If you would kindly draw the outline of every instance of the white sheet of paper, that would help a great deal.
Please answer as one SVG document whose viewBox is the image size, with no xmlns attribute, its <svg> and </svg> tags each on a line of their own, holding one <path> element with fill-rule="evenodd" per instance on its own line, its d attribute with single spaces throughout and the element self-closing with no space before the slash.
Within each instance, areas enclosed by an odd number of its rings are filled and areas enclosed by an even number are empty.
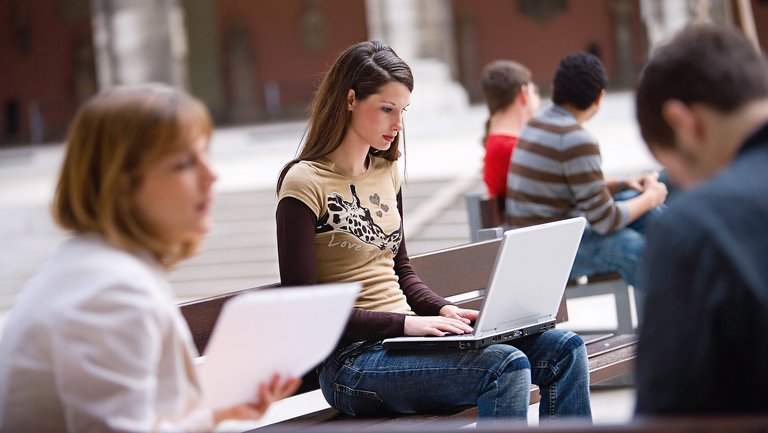
<svg viewBox="0 0 768 433">
<path fill-rule="evenodd" d="M 259 383 L 267 383 L 276 372 L 284 378 L 301 377 L 327 357 L 338 342 L 361 287 L 360 283 L 343 283 L 291 288 L 265 289 L 240 295 L 228 301 L 223 307 L 198 368 L 205 402 L 211 408 L 216 409 L 257 400 Z"/>
</svg>

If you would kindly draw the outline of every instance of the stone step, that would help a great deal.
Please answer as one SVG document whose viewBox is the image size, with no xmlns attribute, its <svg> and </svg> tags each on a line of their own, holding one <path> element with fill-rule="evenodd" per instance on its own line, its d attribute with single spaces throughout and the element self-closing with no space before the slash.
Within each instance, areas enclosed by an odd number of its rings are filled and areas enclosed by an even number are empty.
<svg viewBox="0 0 768 433">
<path fill-rule="evenodd" d="M 262 278 L 272 277 L 277 278 L 279 274 L 277 259 L 248 262 L 209 263 L 190 265 L 180 267 L 174 270 L 170 273 L 169 278 L 174 282 L 204 280 Z"/>
</svg>

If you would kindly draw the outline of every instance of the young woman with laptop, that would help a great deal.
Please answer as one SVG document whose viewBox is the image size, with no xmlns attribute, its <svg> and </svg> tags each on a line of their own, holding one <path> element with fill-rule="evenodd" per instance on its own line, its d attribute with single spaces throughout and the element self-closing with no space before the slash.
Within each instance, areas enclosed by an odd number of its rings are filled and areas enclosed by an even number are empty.
<svg viewBox="0 0 768 433">
<path fill-rule="evenodd" d="M 389 412 L 409 413 L 446 410 L 477 404 L 481 423 L 501 418 L 526 419 L 531 381 L 541 388 L 540 418 L 580 417 L 591 419 L 586 348 L 579 336 L 569 331 L 555 329 L 508 344 L 494 344 L 479 350 L 394 351 L 381 347 L 383 338 L 470 333 L 478 311 L 458 308 L 429 289 L 411 268 L 403 234 L 401 182 L 397 164 L 405 108 L 409 103 L 414 81 L 410 68 L 388 45 L 375 41 L 356 43 L 341 54 L 325 76 L 315 96 L 305 140 L 298 156 L 284 167 L 278 179 L 277 233 L 281 280 L 284 285 L 355 281 L 363 284 L 338 350 L 319 366 L 320 386 L 329 405 L 349 415 L 372 415 Z"/>
</svg>

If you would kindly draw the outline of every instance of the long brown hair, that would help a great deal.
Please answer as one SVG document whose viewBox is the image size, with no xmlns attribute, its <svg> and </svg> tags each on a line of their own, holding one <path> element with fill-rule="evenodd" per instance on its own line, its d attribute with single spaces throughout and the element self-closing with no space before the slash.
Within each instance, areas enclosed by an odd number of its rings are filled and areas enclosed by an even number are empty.
<svg viewBox="0 0 768 433">
<path fill-rule="evenodd" d="M 290 168 L 298 162 L 304 160 L 313 161 L 329 154 L 338 148 L 347 132 L 352 113 L 347 109 L 347 100 L 349 89 L 354 90 L 356 99 L 361 101 L 378 92 L 382 86 L 390 82 L 398 82 L 413 90 L 413 77 L 409 66 L 387 45 L 379 41 L 366 41 L 355 44 L 344 51 L 337 59 L 322 81 L 313 99 L 305 140 L 297 157 L 289 162 L 282 168 L 278 180 L 276 190 L 279 194 L 285 176 Z M 399 157 L 399 135 L 391 144 L 390 148 L 383 152 L 376 152 L 376 156 L 392 161 Z"/>
<path fill-rule="evenodd" d="M 186 242 L 178 249 L 164 241 L 152 226 L 142 219 L 135 207 L 134 198 L 136 189 L 150 166 L 167 155 L 185 148 L 200 134 L 210 138 L 212 122 L 207 108 L 198 100 L 181 91 L 164 85 L 150 84 L 146 85 L 113 87 L 100 93 L 81 106 L 72 123 L 67 140 L 67 149 L 55 194 L 52 210 L 55 221 L 63 228 L 78 233 L 98 233 L 109 243 L 121 249 L 149 251 L 163 266 L 168 267 L 193 253 L 197 247 L 196 242 Z"/>
</svg>

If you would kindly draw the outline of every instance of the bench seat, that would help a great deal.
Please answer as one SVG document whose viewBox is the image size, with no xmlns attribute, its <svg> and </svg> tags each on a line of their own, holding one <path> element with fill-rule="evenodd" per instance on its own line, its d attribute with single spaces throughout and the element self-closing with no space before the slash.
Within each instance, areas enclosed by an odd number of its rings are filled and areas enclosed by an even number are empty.
<svg viewBox="0 0 768 433">
<path fill-rule="evenodd" d="M 416 272 L 432 290 L 460 306 L 467 308 L 479 308 L 483 298 L 485 287 L 490 278 L 493 266 L 501 241 L 497 239 L 488 241 L 469 244 L 411 257 L 411 263 Z M 584 336 L 589 356 L 590 384 L 596 384 L 631 372 L 635 354 L 635 336 L 631 334 L 624 335 L 603 334 Z M 243 292 L 277 287 L 278 283 L 267 285 L 184 303 L 179 306 L 188 323 L 195 343 L 199 352 L 203 353 L 221 309 L 226 301 Z M 461 420 L 466 424 L 472 423 L 477 416 L 476 407 L 457 412 L 409 415 L 400 414 L 362 420 L 358 418 L 354 420 L 359 427 L 363 424 L 373 426 L 383 423 L 395 423 L 400 425 L 421 424 L 442 420 Z M 344 423 L 353 420 L 326 406 L 326 408 L 292 418 L 277 424 L 303 425 L 308 424 Z M 315 373 L 311 372 L 303 378 L 302 386 L 297 393 L 318 392 L 319 384 Z M 567 320 L 567 309 L 563 298 L 557 317 L 559 323 Z M 538 388 L 531 387 L 531 403 L 539 402 Z"/>
<path fill-rule="evenodd" d="M 590 433 L 594 432 L 605 433 L 765 433 L 768 429 L 768 416 L 746 416 L 742 415 L 730 416 L 676 417 L 637 419 L 625 424 L 592 425 L 571 420 L 556 421 L 530 427 L 519 422 L 511 421 L 476 427 L 468 431 L 480 433 L 523 433 L 527 432 L 546 433 Z M 254 433 L 284 433 L 295 432 L 318 433 L 350 433 L 354 432 L 379 433 L 438 433 L 466 431 L 466 423 L 449 417 L 420 422 L 408 422 L 406 418 L 397 423 L 371 423 L 366 420 L 360 420 L 341 423 L 318 424 L 309 426 L 289 425 L 277 425 L 253 430 Z"/>
</svg>

